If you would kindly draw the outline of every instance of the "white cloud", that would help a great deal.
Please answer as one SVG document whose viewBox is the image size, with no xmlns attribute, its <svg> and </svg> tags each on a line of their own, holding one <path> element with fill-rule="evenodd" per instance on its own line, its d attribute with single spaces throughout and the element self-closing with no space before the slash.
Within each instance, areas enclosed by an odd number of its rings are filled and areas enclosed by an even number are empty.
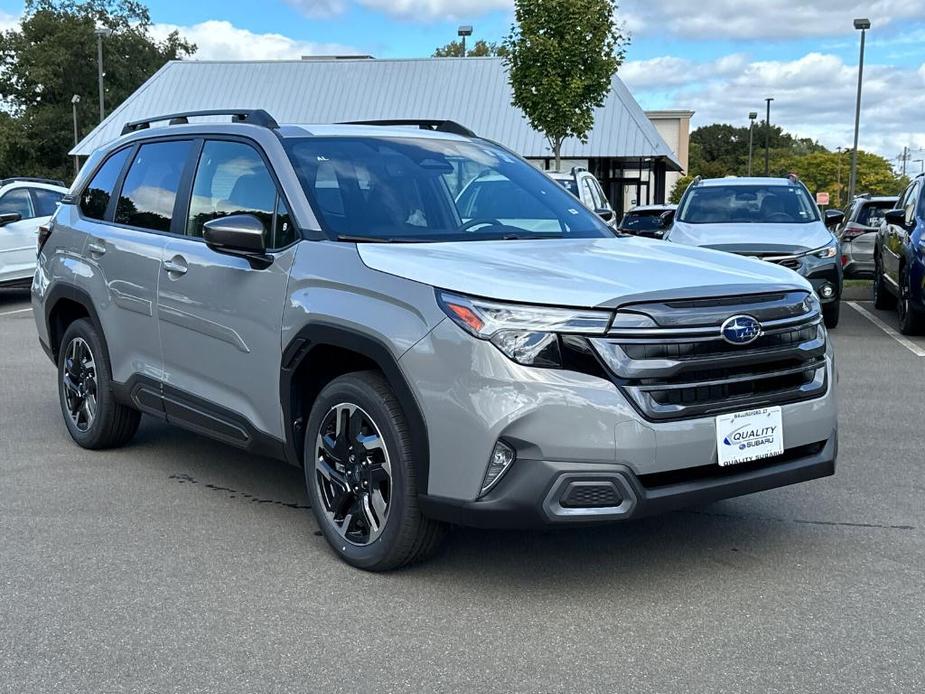
<svg viewBox="0 0 925 694">
<path fill-rule="evenodd" d="M 402 18 L 427 21 L 473 18 L 492 10 L 513 10 L 513 0 L 354 0 L 355 4 Z M 330 16 L 343 12 L 348 4 L 347 0 L 286 0 L 286 2 L 309 17 Z"/>
<path fill-rule="evenodd" d="M 210 20 L 195 25 L 185 26 L 159 23 L 152 26 L 152 34 L 161 40 L 175 30 L 188 40 L 196 44 L 198 50 L 194 55 L 194 59 L 209 60 L 264 60 L 297 59 L 304 55 L 335 55 L 355 54 L 363 52 L 351 47 L 337 44 L 299 41 L 277 33 L 256 33 L 236 27 L 226 20 Z"/>
<path fill-rule="evenodd" d="M 12 29 L 18 28 L 20 24 L 20 17 L 1 10 L 0 11 L 0 31 L 6 31 Z"/>
<path fill-rule="evenodd" d="M 718 122 L 731 122 L 746 125 L 748 111 L 757 111 L 764 117 L 764 97 L 773 97 L 771 121 L 795 134 L 816 139 L 831 148 L 850 146 L 853 138 L 854 111 L 857 81 L 857 67 L 846 64 L 837 56 L 820 53 L 810 53 L 796 60 L 748 62 L 744 56 L 736 55 L 701 63 L 669 56 L 624 64 L 619 73 L 645 108 L 647 100 L 696 111 L 694 126 Z M 925 147 L 925 124 L 920 115 L 925 109 L 925 64 L 918 68 L 901 68 L 873 64 L 866 67 L 863 88 L 860 146 L 893 158 L 904 146 Z"/>
</svg>

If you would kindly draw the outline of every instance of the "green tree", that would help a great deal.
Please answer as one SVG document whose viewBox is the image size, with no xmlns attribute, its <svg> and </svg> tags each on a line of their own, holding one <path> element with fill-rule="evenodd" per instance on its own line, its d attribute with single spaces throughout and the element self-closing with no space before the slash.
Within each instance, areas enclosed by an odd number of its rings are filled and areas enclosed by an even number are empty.
<svg viewBox="0 0 925 694">
<path fill-rule="evenodd" d="M 695 178 L 689 174 L 684 176 L 680 177 L 672 188 L 669 195 L 669 203 L 674 204 L 678 204 L 687 188 L 693 180 Z"/>
<path fill-rule="evenodd" d="M 771 163 L 771 175 L 779 175 L 796 174 L 812 193 L 829 192 L 832 206 L 843 207 L 847 204 L 847 192 L 850 173 L 850 153 L 838 153 L 822 150 L 803 155 L 797 154 L 778 154 L 773 157 Z M 895 195 L 900 193 L 906 185 L 905 180 L 894 172 L 889 161 L 879 155 L 859 150 L 858 155 L 858 168 L 857 189 L 859 193 L 869 193 L 873 195 Z"/>
<path fill-rule="evenodd" d="M 554 154 L 557 170 L 560 164 L 562 144 L 567 137 L 575 137 L 584 142 L 593 124 L 595 108 L 602 106 L 611 88 L 612 77 L 623 60 L 627 41 L 616 26 L 614 0 L 515 0 L 515 23 L 504 43 L 508 53 L 506 57 L 513 94 L 513 104 L 523 110 L 532 127 L 545 135 Z"/>
<path fill-rule="evenodd" d="M 43 175 L 66 178 L 72 170 L 67 153 L 73 145 L 71 98 L 79 94 L 78 117 L 81 137 L 98 123 L 97 42 L 94 29 L 101 25 L 112 32 L 103 42 L 107 114 L 116 107 L 167 61 L 192 54 L 196 48 L 174 32 L 161 42 L 150 35 L 151 22 L 148 9 L 137 0 L 27 0 L 21 26 L 0 34 L 0 94 L 11 117 L 8 123 L 0 121 L 0 133 L 13 137 L 12 143 L 0 148 L 0 174 Z"/>
<path fill-rule="evenodd" d="M 503 57 L 507 55 L 507 48 L 502 44 L 482 40 L 478 40 L 466 50 L 466 57 L 491 57 L 498 56 Z M 463 57 L 463 51 L 462 42 L 458 40 L 454 40 L 444 46 L 437 48 L 432 55 L 437 58 L 444 57 Z"/>
</svg>

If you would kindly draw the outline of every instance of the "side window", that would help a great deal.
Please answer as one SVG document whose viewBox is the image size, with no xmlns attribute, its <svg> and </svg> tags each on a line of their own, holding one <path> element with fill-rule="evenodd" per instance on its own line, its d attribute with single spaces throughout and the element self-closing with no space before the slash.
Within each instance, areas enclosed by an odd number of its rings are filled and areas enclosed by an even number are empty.
<svg viewBox="0 0 925 694">
<path fill-rule="evenodd" d="M 27 188 L 15 188 L 4 194 L 0 199 L 0 213 L 19 213 L 22 219 L 29 219 L 36 216 L 33 212 L 32 201 L 29 192 Z"/>
<path fill-rule="evenodd" d="M 158 231 L 169 231 L 181 175 L 191 146 L 191 140 L 147 143 L 141 146 L 125 178 L 116 210 L 115 221 L 122 224 Z"/>
<path fill-rule="evenodd" d="M 63 197 L 63 193 L 51 190 L 36 188 L 31 189 L 35 202 L 35 206 L 36 216 L 40 217 L 51 216 L 56 212 L 58 204 Z"/>
<path fill-rule="evenodd" d="M 80 209 L 84 216 L 92 219 L 103 220 L 118 177 L 132 148 L 125 148 L 110 156 L 97 172 L 84 191 L 80 200 Z"/>
<path fill-rule="evenodd" d="M 609 208 L 610 206 L 606 196 L 603 191 L 599 182 L 595 178 L 593 181 L 593 187 L 597 192 L 601 203 L 600 208 Z"/>
<path fill-rule="evenodd" d="M 591 183 L 591 179 L 587 177 L 582 177 L 582 185 L 584 192 L 584 196 L 586 203 L 590 208 L 595 209 L 602 207 L 595 190 Z"/>
<path fill-rule="evenodd" d="M 907 195 L 904 199 L 904 207 L 906 222 L 910 226 L 915 223 L 916 207 L 921 191 L 922 186 L 920 181 L 915 181 L 912 185 Z"/>
<path fill-rule="evenodd" d="M 270 247 L 275 249 L 282 248 L 291 244 L 296 240 L 296 231 L 290 214 L 286 205 L 281 196 L 278 196 L 278 200 L 276 211 L 273 241 Z"/>
<path fill-rule="evenodd" d="M 275 246 L 272 231 L 274 212 L 277 208 L 277 188 L 262 159 L 253 147 L 239 142 L 207 141 L 203 147 L 194 183 L 186 231 L 189 236 L 201 237 L 204 224 L 211 220 L 234 214 L 250 214 L 260 219 L 271 235 L 267 240 L 269 246 Z M 285 222 L 289 233 L 294 234 L 287 212 Z"/>
</svg>

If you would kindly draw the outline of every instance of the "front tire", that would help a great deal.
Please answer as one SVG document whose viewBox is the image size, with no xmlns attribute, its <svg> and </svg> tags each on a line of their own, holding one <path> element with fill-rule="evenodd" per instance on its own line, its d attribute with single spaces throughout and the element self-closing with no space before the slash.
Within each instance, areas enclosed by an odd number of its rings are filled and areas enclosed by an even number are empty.
<svg viewBox="0 0 925 694">
<path fill-rule="evenodd" d="M 314 402 L 308 422 L 305 445 L 305 476 L 313 514 L 325 538 L 340 558 L 355 567 L 370 571 L 386 571 L 424 559 L 436 549 L 445 532 L 445 525 L 423 517 L 418 505 L 414 460 L 407 422 L 399 404 L 382 375 L 374 370 L 340 376 L 325 387 Z"/>
<path fill-rule="evenodd" d="M 826 328 L 831 329 L 837 327 L 840 317 L 840 309 L 841 299 L 836 300 L 836 301 L 823 305 L 822 309 L 823 319 Z"/>
<path fill-rule="evenodd" d="M 58 378 L 59 398 L 66 426 L 73 440 L 83 448 L 95 450 L 119 447 L 129 442 L 138 430 L 141 413 L 116 402 L 112 387 L 111 367 L 101 338 L 89 320 L 81 319 L 70 324 L 65 333 L 60 346 L 58 360 Z"/>
</svg>

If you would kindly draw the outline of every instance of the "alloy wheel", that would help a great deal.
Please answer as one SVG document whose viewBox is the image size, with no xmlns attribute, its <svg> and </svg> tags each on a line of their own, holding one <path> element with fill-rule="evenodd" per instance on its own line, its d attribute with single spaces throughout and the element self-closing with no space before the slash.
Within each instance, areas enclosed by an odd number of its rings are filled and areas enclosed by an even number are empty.
<svg viewBox="0 0 925 694">
<path fill-rule="evenodd" d="M 341 537 L 352 544 L 360 546 L 369 545 L 381 535 L 388 517 L 392 495 L 392 472 L 389 454 L 379 428 L 367 412 L 354 404 L 342 403 L 331 408 L 322 420 L 316 443 L 315 468 L 315 483 L 323 513 Z"/>
<path fill-rule="evenodd" d="M 82 337 L 75 337 L 67 346 L 62 374 L 62 381 L 68 414 L 75 428 L 81 432 L 87 432 L 91 427 L 96 417 L 98 404 L 98 392 L 97 371 L 94 357 L 88 344 Z"/>
</svg>

